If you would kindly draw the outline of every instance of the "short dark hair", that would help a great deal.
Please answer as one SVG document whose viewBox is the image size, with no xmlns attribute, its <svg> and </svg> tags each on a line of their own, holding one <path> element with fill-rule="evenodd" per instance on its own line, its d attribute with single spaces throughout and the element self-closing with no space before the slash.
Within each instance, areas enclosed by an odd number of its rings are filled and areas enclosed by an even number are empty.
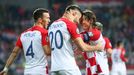
<svg viewBox="0 0 134 75">
<path fill-rule="evenodd" d="M 119 40 L 118 40 L 116 44 L 117 46 L 117 47 L 121 45 L 122 43 L 123 45 L 123 41 Z"/>
<path fill-rule="evenodd" d="M 42 18 L 43 14 L 44 13 L 48 13 L 48 10 L 44 8 L 37 8 L 33 13 L 33 17 L 35 22 L 40 18 Z"/>
<path fill-rule="evenodd" d="M 96 17 L 94 13 L 90 10 L 86 10 L 84 11 L 83 11 L 82 15 L 85 16 L 85 19 L 89 20 L 93 19 L 93 23 L 95 23 L 96 21 Z M 94 25 L 95 24 L 93 24 L 93 25 Z"/>
<path fill-rule="evenodd" d="M 75 4 L 71 5 L 68 5 L 65 10 L 65 12 L 67 11 L 74 10 L 78 10 L 82 15 L 82 11 L 78 5 L 73 5 Z"/>
</svg>

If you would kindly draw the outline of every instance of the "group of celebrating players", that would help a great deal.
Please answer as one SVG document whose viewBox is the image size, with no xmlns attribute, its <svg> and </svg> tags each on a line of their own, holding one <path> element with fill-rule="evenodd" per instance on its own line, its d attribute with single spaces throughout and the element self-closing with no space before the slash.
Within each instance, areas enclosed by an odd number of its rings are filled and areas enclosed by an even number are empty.
<svg viewBox="0 0 134 75">
<path fill-rule="evenodd" d="M 26 62 L 25 64 L 24 75 L 48 75 L 48 67 L 47 56 L 51 56 L 51 66 L 50 75 L 82 75 L 76 63 L 74 55 L 73 43 L 77 46 L 77 50 L 81 50 L 86 62 L 86 75 L 109 75 L 109 69 L 107 57 L 107 53 L 109 53 L 112 57 L 113 62 L 115 63 L 119 62 L 121 66 L 123 64 L 124 66 L 123 73 L 120 75 L 126 75 L 126 71 L 124 61 L 127 61 L 124 57 L 125 50 L 123 49 L 123 45 L 121 41 L 117 43 L 118 48 L 116 48 L 112 50 L 112 47 L 110 42 L 108 38 L 104 37 L 102 34 L 103 24 L 99 22 L 97 22 L 96 17 L 93 11 L 87 9 L 83 11 L 76 5 L 71 5 L 67 6 L 64 13 L 62 17 L 57 20 L 56 20 L 49 26 L 50 19 L 49 11 L 47 9 L 41 8 L 36 9 L 33 13 L 33 16 L 35 24 L 30 28 L 21 33 L 11 54 L 6 63 L 4 68 L 0 73 L 0 75 L 7 75 L 9 67 L 13 62 L 18 53 L 23 49 L 24 54 Z M 110 74 L 114 75 L 118 75 L 119 66 L 118 69 L 116 64 L 112 70 L 113 73 Z M 78 24 L 82 26 L 83 32 L 80 33 L 78 27 L 77 28 Z M 119 47 L 121 43 L 121 48 L 119 48 Z M 116 68 L 117 70 L 114 69 Z"/>
</svg>

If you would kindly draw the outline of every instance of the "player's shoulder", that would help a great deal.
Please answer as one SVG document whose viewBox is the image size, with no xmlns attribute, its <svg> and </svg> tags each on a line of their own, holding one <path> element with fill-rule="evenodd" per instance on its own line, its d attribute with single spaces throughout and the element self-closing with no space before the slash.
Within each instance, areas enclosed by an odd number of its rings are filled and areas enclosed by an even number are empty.
<svg viewBox="0 0 134 75">
<path fill-rule="evenodd" d="M 123 51 L 126 51 L 125 48 L 120 49 Z"/>
<path fill-rule="evenodd" d="M 48 30 L 42 27 L 38 26 L 33 26 L 31 31 L 36 31 L 36 30 L 42 33 L 47 33 L 48 31 Z"/>
<path fill-rule="evenodd" d="M 109 41 L 109 38 L 105 36 L 103 36 L 103 37 L 105 41 Z"/>
<path fill-rule="evenodd" d="M 88 34 L 92 36 L 90 38 L 91 40 L 95 40 L 99 39 L 102 34 L 101 33 L 98 29 L 92 28 L 94 29 L 89 30 Z"/>
<path fill-rule="evenodd" d="M 92 33 L 97 34 L 101 34 L 101 31 L 95 28 L 94 28 L 90 30 Z"/>
<path fill-rule="evenodd" d="M 49 32 L 45 29 L 41 27 L 37 26 L 32 26 L 34 27 L 31 27 L 27 29 L 23 32 L 22 33 L 22 34 L 28 32 L 29 32 L 32 31 L 30 32 L 35 31 L 39 31 L 41 33 L 47 33 Z"/>
<path fill-rule="evenodd" d="M 61 20 L 67 24 L 65 25 L 76 25 L 76 24 L 68 19 L 64 18 L 60 18 L 59 20 Z"/>
<path fill-rule="evenodd" d="M 104 39 L 109 40 L 109 37 L 105 36 L 103 36 Z"/>
</svg>

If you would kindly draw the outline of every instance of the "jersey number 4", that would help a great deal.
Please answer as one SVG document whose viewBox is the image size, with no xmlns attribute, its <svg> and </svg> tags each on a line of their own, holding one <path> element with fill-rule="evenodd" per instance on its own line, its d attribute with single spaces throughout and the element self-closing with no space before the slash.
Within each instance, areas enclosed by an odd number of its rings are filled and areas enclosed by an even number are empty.
<svg viewBox="0 0 134 75">
<path fill-rule="evenodd" d="M 61 49 L 63 45 L 63 36 L 60 30 L 58 30 L 54 33 L 55 32 L 50 32 L 49 35 L 50 39 L 51 49 L 54 50 L 54 48 Z M 55 43 L 55 47 L 53 46 Z M 54 43 L 52 46 L 53 41 Z M 58 37 L 60 38 L 57 38 Z"/>
<path fill-rule="evenodd" d="M 31 43 L 26 52 L 26 56 L 32 56 L 30 57 L 34 58 L 34 54 L 32 44 L 32 40 Z"/>
</svg>

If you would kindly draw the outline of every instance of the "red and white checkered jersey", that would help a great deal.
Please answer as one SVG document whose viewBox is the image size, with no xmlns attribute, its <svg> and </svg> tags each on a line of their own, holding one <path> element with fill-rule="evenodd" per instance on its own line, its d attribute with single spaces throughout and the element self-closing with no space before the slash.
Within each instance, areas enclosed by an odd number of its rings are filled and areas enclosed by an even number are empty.
<svg viewBox="0 0 134 75">
<path fill-rule="evenodd" d="M 33 68 L 38 66 L 38 68 L 40 67 L 44 67 L 44 69 L 47 65 L 46 55 L 45 54 L 42 46 L 47 45 L 48 43 L 48 42 L 47 38 L 48 34 L 47 30 L 46 30 L 43 28 L 36 25 L 32 27 L 23 32 L 18 39 L 16 43 L 16 47 L 17 46 L 21 48 L 24 50 L 25 59 L 26 61 L 25 65 L 25 69 L 28 69 Z"/>
<path fill-rule="evenodd" d="M 48 31 L 49 35 L 49 38 L 51 46 L 52 51 L 51 56 L 51 71 L 66 70 L 76 69 L 77 68 L 78 70 L 78 65 L 77 67 L 74 56 L 74 52 L 72 46 L 72 39 L 77 39 L 75 38 L 80 37 L 79 32 L 79 31 L 76 24 L 69 20 L 65 18 L 61 18 L 57 20 L 51 24 Z"/>
<path fill-rule="evenodd" d="M 86 75 L 99 75 L 97 74 L 102 72 L 102 71 L 99 64 L 97 63 L 96 58 L 96 53 L 94 52 L 82 52 L 84 57 L 86 61 Z"/>
<path fill-rule="evenodd" d="M 92 52 L 85 52 L 84 54 L 84 58 L 86 55 L 86 65 L 87 75 L 92 75 L 105 74 L 109 73 L 107 59 L 105 55 L 105 54 L 104 48 L 103 50 L 100 52 L 96 51 Z M 93 30 L 88 31 L 88 33 L 90 37 L 90 43 L 89 41 L 90 45 L 95 45 L 99 43 L 100 41 L 102 44 L 103 48 L 105 47 L 105 40 L 104 40 L 100 31 L 96 29 L 91 29 Z"/>
<path fill-rule="evenodd" d="M 112 56 L 112 64 L 121 63 L 122 63 L 126 62 L 126 59 L 124 55 L 125 55 L 125 49 L 123 48 L 114 48 L 112 54 L 111 58 Z"/>
</svg>

